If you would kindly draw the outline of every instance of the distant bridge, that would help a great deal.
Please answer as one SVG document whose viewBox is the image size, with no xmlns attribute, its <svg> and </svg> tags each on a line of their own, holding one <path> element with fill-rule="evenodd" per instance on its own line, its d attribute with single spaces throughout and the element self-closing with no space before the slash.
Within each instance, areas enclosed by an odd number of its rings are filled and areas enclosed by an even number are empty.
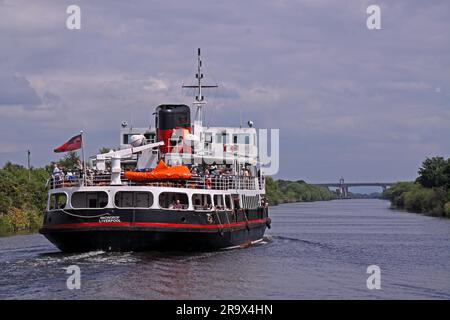
<svg viewBox="0 0 450 320">
<path fill-rule="evenodd" d="M 395 183 L 389 182 L 374 182 L 352 183 L 346 183 L 342 177 L 336 184 L 336 182 L 328 183 L 312 183 L 312 185 L 320 186 L 329 188 L 330 187 L 336 187 L 338 192 L 338 196 L 341 198 L 348 198 L 349 194 L 348 189 L 351 187 L 381 187 L 384 192 L 388 187 L 389 187 L 393 185 Z"/>
</svg>

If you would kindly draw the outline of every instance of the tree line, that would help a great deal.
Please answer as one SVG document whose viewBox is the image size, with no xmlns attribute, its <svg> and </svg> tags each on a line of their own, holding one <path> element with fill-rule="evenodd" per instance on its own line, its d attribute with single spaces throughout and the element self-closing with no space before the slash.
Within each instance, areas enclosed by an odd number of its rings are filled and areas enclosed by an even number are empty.
<svg viewBox="0 0 450 320">
<path fill-rule="evenodd" d="M 35 230 L 40 227 L 42 220 L 42 216 L 46 203 L 47 191 L 45 185 L 49 175 L 47 168 L 33 168 L 29 170 L 23 166 L 7 162 L 0 171 L 0 233 L 10 233 L 25 230 Z"/>
<path fill-rule="evenodd" d="M 390 188 L 383 192 L 382 197 L 386 199 L 390 200 L 392 208 L 434 216 L 445 217 L 450 218 L 450 158 L 446 159 L 442 157 L 436 156 L 437 157 L 428 158 L 424 161 L 418 171 L 418 176 L 414 182 L 399 182 L 395 184 Z"/>
<path fill-rule="evenodd" d="M 322 201 L 332 200 L 336 198 L 336 194 L 332 193 L 328 188 L 308 184 L 302 180 L 295 181 L 281 180 L 274 180 L 268 176 L 266 179 L 266 193 L 270 205 L 277 205 L 281 203 L 301 202 Z"/>
<path fill-rule="evenodd" d="M 36 231 L 42 226 L 43 214 L 46 206 L 47 192 L 46 182 L 52 173 L 54 162 L 51 163 L 43 168 L 25 168 L 24 166 L 8 162 L 0 170 L 0 234 L 4 234 L 15 233 L 21 231 Z M 63 158 L 56 162 L 58 167 L 71 170 L 77 166 L 80 160 L 77 152 L 68 152 Z"/>
</svg>

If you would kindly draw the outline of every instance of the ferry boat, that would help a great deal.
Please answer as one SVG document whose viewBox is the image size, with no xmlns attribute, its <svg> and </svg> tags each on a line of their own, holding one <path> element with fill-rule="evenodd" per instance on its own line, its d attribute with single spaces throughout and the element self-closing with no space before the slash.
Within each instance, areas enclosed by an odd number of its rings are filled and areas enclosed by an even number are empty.
<svg viewBox="0 0 450 320">
<path fill-rule="evenodd" d="M 95 250 L 114 251 L 183 250 L 212 250 L 250 245 L 263 239 L 265 231 L 271 222 L 268 213 L 268 204 L 265 194 L 265 179 L 258 161 L 257 132 L 250 120 L 247 127 L 211 127 L 203 125 L 202 112 L 206 104 L 202 89 L 217 87 L 203 85 L 202 62 L 198 48 L 196 85 L 183 87 L 196 89 L 197 93 L 192 105 L 195 110 L 195 119 L 191 124 L 191 108 L 183 104 L 166 104 L 155 107 L 155 126 L 147 128 L 132 128 L 124 121 L 120 132 L 120 147 L 107 153 L 94 155 L 80 173 L 63 177 L 54 175 L 49 179 L 48 201 L 43 225 L 39 232 L 64 252 L 79 252 Z"/>
</svg>

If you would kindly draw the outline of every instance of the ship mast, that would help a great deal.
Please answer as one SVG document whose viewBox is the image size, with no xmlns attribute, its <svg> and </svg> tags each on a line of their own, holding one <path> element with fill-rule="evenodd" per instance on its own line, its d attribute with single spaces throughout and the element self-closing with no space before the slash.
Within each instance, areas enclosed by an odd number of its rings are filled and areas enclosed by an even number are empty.
<svg viewBox="0 0 450 320">
<path fill-rule="evenodd" d="M 202 130 L 203 124 L 202 125 L 203 117 L 203 112 L 202 108 L 207 103 L 202 94 L 202 88 L 217 88 L 217 85 L 202 85 L 202 81 L 203 75 L 201 68 L 202 68 L 201 54 L 201 50 L 202 49 L 198 48 L 197 65 L 197 74 L 196 72 L 197 85 L 189 86 L 181 86 L 184 88 L 193 88 L 197 89 L 197 94 L 193 103 L 196 108 L 196 113 L 194 123 L 194 134 L 198 134 Z"/>
</svg>

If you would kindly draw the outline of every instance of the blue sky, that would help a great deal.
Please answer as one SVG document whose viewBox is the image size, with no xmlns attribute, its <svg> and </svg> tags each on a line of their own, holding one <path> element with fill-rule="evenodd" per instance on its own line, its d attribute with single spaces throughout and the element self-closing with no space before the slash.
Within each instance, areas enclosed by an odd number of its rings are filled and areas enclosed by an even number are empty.
<svg viewBox="0 0 450 320">
<path fill-rule="evenodd" d="M 281 165 L 278 177 L 316 182 L 337 181 L 342 175 L 348 181 L 390 181 L 414 179 L 419 165 L 426 156 L 450 156 L 450 2 L 444 0 L 334 1 L 313 0 L 301 1 L 190 1 L 43 1 L 0 0 L 0 147 L 0 165 L 8 160 L 26 164 L 26 149 L 31 149 L 33 165 L 40 166 L 58 158 L 52 149 L 81 130 L 85 130 L 87 153 L 92 154 L 102 146 L 117 147 L 120 122 L 126 120 L 134 126 L 153 126 L 152 111 L 160 103 L 191 103 L 191 97 L 180 89 L 182 84 L 191 83 L 195 69 L 196 47 L 202 48 L 206 77 L 222 87 L 209 93 L 206 120 L 209 125 L 238 125 L 241 110 L 244 120 L 252 119 L 259 128 L 280 128 L 281 144 Z M 66 25 L 66 7 L 75 3 L 81 7 L 81 30 L 67 30 Z M 382 30 L 368 30 L 366 9 L 371 3 L 381 6 Z"/>
</svg>

